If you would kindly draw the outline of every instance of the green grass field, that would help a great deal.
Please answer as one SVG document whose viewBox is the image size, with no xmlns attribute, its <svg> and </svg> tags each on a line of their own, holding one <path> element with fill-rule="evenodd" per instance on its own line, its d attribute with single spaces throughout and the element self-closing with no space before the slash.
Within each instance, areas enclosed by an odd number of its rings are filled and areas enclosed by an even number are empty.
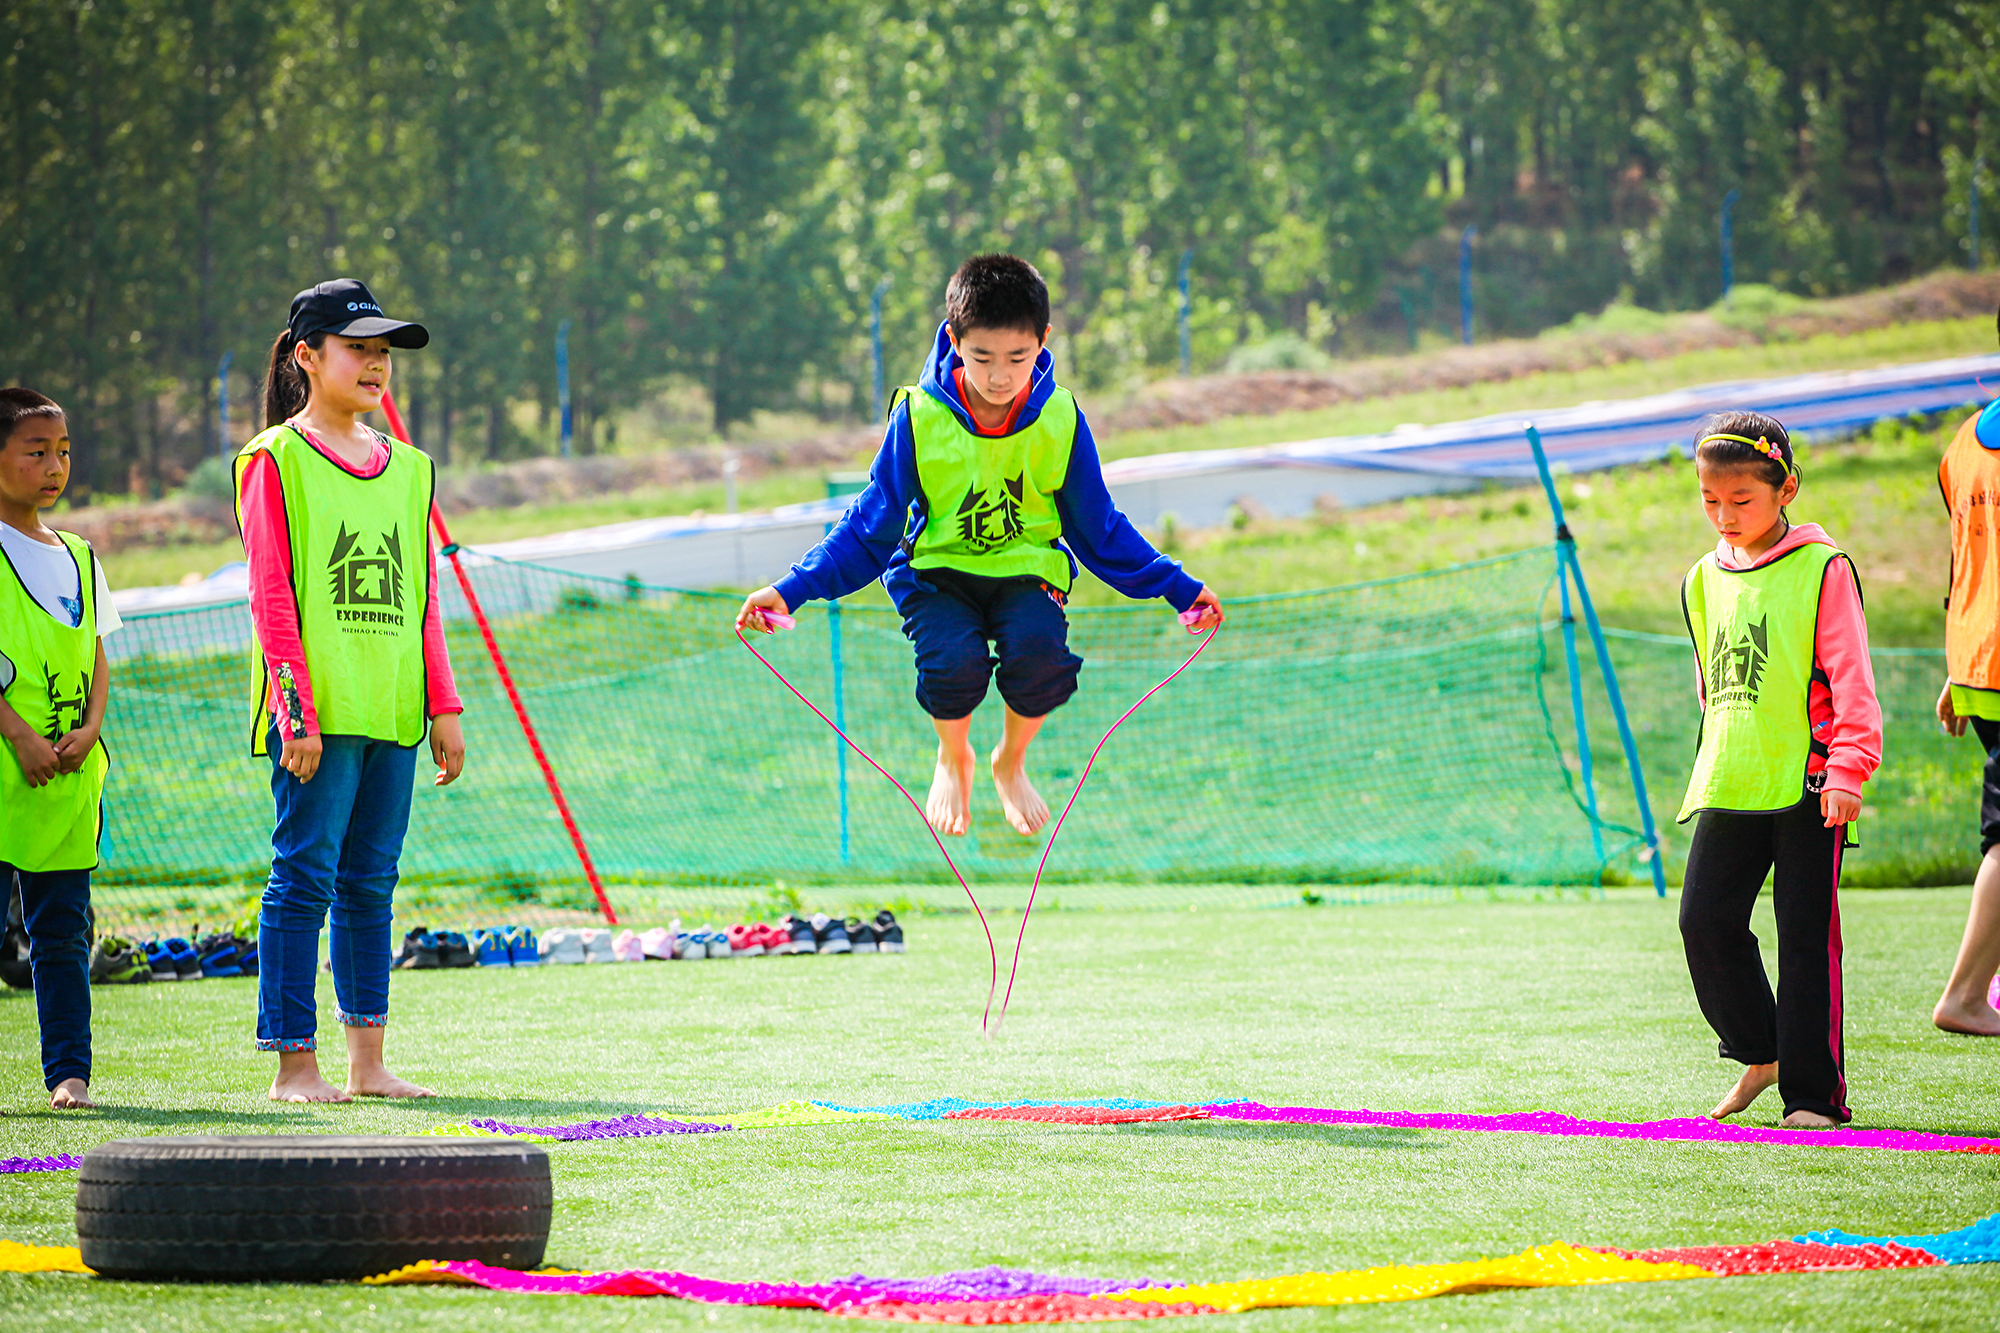
<svg viewBox="0 0 2000 1333">
<path fill-rule="evenodd" d="M 969 915 L 912 919 L 908 956 L 398 975 L 394 983 L 396 1065 L 444 1093 L 435 1104 L 277 1108 L 259 1095 L 272 1065 L 252 1050 L 253 984 L 229 981 L 96 992 L 97 1112 L 57 1116 L 41 1108 L 31 999 L 0 995 L 0 1155 L 80 1151 L 115 1136 L 195 1132 L 408 1132 L 477 1115 L 535 1124 L 646 1109 L 710 1116 L 803 1096 L 871 1104 L 931 1097 L 1128 1096 L 1420 1110 L 1550 1110 L 1628 1121 L 1703 1112 L 1731 1079 L 1694 1007 L 1680 959 L 1673 902 L 1616 890 L 1605 901 L 1051 914 L 1035 919 L 1014 1012 L 997 1040 L 978 1035 L 986 950 Z M 1101 1128 L 936 1122 L 855 1125 L 552 1146 L 557 1199 L 550 1262 L 580 1267 L 671 1267 L 720 1277 L 816 1280 L 853 1272 L 908 1276 L 993 1263 L 1102 1276 L 1216 1279 L 1503 1254 L 1552 1239 L 1633 1247 L 1765 1240 L 1831 1224 L 1866 1233 L 1947 1230 L 2000 1209 L 2000 1158 L 1981 1156 L 1216 1123 Z M 1965 1329 L 1992 1324 L 1999 1266 L 1493 1292 L 1393 1305 L 1260 1312 L 1213 1321 L 1247 1329 Z M 827 1327 L 825 1315 L 668 1301 L 509 1296 L 468 1289 L 331 1286 L 171 1287 L 40 1276 L 0 1278 L 0 1327 L 126 1329 Z M 2000 1131 L 2000 1046 L 1938 1035 L 1927 1020 L 1963 920 L 1962 890 L 1851 892 L 1845 902 L 1851 1096 L 1859 1125 L 1988 1134 Z M 35 1243 L 72 1244 L 72 1175 L 0 1178 L 0 1236 Z M 1769 1096 L 1749 1119 L 1774 1124 L 1780 1108 Z"/>
</svg>

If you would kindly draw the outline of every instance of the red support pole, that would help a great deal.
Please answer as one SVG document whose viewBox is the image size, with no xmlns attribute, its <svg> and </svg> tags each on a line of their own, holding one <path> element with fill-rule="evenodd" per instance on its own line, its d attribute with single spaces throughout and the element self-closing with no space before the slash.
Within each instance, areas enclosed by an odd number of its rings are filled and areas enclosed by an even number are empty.
<svg viewBox="0 0 2000 1333">
<path fill-rule="evenodd" d="M 618 920 L 552 767 L 532 723 L 486 617 L 460 561 L 458 547 L 452 540 L 440 513 L 433 504 L 431 519 L 441 543 L 441 551 L 450 561 L 461 590 L 474 615 L 497 674 L 505 690 L 563 824 L 568 833 L 591 888 L 608 923 L 616 925 Z M 411 441 L 393 397 L 385 391 L 381 404 L 394 435 L 408 445 Z"/>
</svg>

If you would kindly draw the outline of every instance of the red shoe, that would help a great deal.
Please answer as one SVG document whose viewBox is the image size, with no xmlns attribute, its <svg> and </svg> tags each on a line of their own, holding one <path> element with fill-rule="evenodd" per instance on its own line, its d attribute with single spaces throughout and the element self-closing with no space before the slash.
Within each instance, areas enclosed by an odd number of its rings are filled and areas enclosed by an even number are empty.
<svg viewBox="0 0 2000 1333">
<path fill-rule="evenodd" d="M 739 923 L 729 926 L 725 932 L 729 940 L 732 956 L 739 957 L 749 957 L 760 956 L 765 953 L 765 945 L 754 927 Z"/>
</svg>

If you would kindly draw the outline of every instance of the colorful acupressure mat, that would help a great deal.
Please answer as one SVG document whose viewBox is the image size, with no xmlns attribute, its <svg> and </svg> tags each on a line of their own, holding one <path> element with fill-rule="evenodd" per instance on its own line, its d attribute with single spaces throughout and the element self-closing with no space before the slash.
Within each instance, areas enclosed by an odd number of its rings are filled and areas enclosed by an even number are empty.
<svg viewBox="0 0 2000 1333">
<path fill-rule="evenodd" d="M 437 1126 L 425 1132 L 432 1135 L 502 1136 L 545 1143 L 878 1121 L 996 1120 L 1085 1125 L 1139 1124 L 1182 1120 L 1211 1119 L 1466 1132 L 1492 1132 L 1673 1142 L 1702 1142 L 2000 1154 L 2000 1140 L 1904 1130 L 1796 1129 L 1734 1125 L 1698 1117 L 1642 1122 L 1587 1120 L 1547 1111 L 1488 1114 L 1430 1113 L 1267 1106 L 1253 1101 L 1171 1102 L 1124 1098 L 977 1100 L 942 1096 L 921 1102 L 855 1108 L 821 1101 L 793 1101 L 760 1110 L 693 1121 L 662 1114 L 630 1114 L 566 1125 L 530 1127 L 489 1119 Z M 54 1157 L 0 1159 L 0 1174 L 75 1170 L 82 1159 L 62 1153 Z"/>
<path fill-rule="evenodd" d="M 2000 1261 L 2000 1214 L 1951 1233 L 1869 1238 L 1831 1229 L 1752 1245 L 1714 1245 L 1633 1251 L 1551 1242 L 1500 1258 L 1425 1265 L 1400 1265 L 1192 1285 L 1139 1280 L 1062 1277 L 996 1267 L 900 1281 L 856 1275 L 823 1284 L 735 1282 L 659 1270 L 517 1272 L 468 1261 L 427 1261 L 362 1280 L 372 1286 L 451 1282 L 507 1292 L 559 1295 L 670 1296 L 704 1303 L 816 1309 L 839 1316 L 922 1323 L 1036 1324 L 1232 1313 L 1258 1308 L 1339 1305 L 1407 1300 L 1500 1287 L 1541 1287 L 1794 1273 L 1844 1272 Z M 89 1273 L 75 1248 L 26 1246 L 0 1239 L 0 1272 Z"/>
</svg>

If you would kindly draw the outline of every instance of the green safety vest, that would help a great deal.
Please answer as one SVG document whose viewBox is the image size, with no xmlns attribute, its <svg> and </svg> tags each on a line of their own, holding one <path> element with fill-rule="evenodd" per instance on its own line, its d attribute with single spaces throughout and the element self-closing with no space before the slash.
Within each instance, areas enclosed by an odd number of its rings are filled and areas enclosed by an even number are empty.
<svg viewBox="0 0 2000 1333">
<path fill-rule="evenodd" d="M 906 388 L 917 465 L 928 518 L 911 549 L 910 565 L 917 569 L 942 567 L 990 577 L 1032 576 L 1067 594 L 1074 574 L 1068 554 L 1057 545 L 1062 522 L 1053 496 L 1065 481 L 1079 416 L 1073 395 L 1057 387 L 1034 422 L 1007 437 L 980 436 L 967 429 L 951 409 L 920 388 Z"/>
<path fill-rule="evenodd" d="M 94 557 L 87 542 L 69 533 L 58 533 L 77 566 L 83 609 L 81 623 L 74 628 L 56 619 L 30 595 L 10 560 L 0 579 L 0 648 L 15 667 L 15 678 L 3 691 L 6 701 L 30 728 L 53 743 L 81 724 L 90 696 L 97 649 Z M 0 861 L 25 871 L 90 870 L 97 866 L 103 789 L 109 762 L 101 740 L 75 774 L 60 774 L 40 788 L 30 788 L 12 745 L 0 744 Z"/>
<path fill-rule="evenodd" d="M 1705 703 L 1696 759 L 1679 818 L 1683 823 L 1699 811 L 1768 812 L 1792 808 L 1804 800 L 1806 769 L 1814 747 L 1808 714 L 1820 592 L 1827 564 L 1843 553 L 1821 542 L 1795 548 L 1771 563 L 1746 572 L 1724 569 L 1711 551 L 1688 572 L 1683 584 L 1683 608 L 1700 667 Z"/>
<path fill-rule="evenodd" d="M 239 522 L 243 478 L 250 461 L 260 452 L 271 454 L 279 470 L 291 550 L 291 584 L 298 606 L 302 640 L 321 734 L 361 736 L 411 746 L 423 737 L 427 710 L 422 638 L 429 589 L 427 531 L 434 490 L 434 467 L 427 454 L 392 439 L 389 464 L 374 478 L 359 478 L 322 454 L 294 428 L 283 424 L 260 433 L 237 455 L 235 468 Z M 262 650 L 252 639 L 251 753 L 264 754 L 268 672 Z"/>
</svg>

